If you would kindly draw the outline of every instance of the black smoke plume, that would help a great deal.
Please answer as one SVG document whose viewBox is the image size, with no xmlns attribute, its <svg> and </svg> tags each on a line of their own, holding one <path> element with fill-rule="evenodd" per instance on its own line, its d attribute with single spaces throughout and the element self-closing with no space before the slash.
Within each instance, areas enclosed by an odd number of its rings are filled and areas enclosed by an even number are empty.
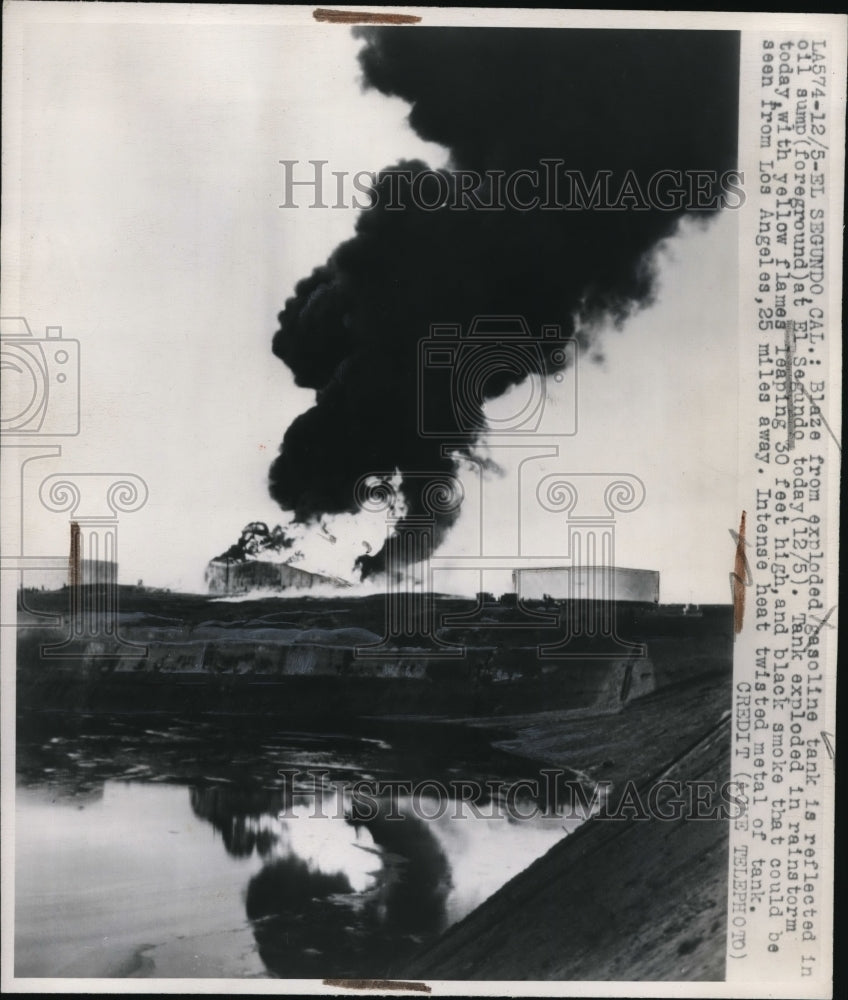
<svg viewBox="0 0 848 1000">
<path fill-rule="evenodd" d="M 270 473 L 270 494 L 301 523 L 355 509 L 354 484 L 365 473 L 399 471 L 410 514 L 420 512 L 422 500 L 411 473 L 451 471 L 452 461 L 442 455 L 442 440 L 420 436 L 417 424 L 418 346 L 433 321 L 467 325 L 475 315 L 521 314 L 536 332 L 542 323 L 556 323 L 579 340 L 603 316 L 620 323 L 632 310 L 651 302 L 653 250 L 674 233 L 687 207 L 669 211 L 635 205 L 629 210 L 424 210 L 407 198 L 401 211 L 385 209 L 390 170 L 425 170 L 423 163 L 402 163 L 379 175 L 377 206 L 361 212 L 354 237 L 340 245 L 325 264 L 299 283 L 282 311 L 272 350 L 292 369 L 297 385 L 317 389 L 316 404 L 290 424 Z M 589 179 L 606 170 L 619 182 L 631 170 L 643 188 L 658 170 L 726 172 L 736 167 L 738 35 L 731 32 L 426 28 L 359 29 L 365 43 L 360 59 L 366 85 L 410 102 L 409 121 L 421 137 L 449 148 L 452 170 L 499 171 L 535 170 L 548 157 Z M 500 395 L 520 377 L 507 370 L 485 383 L 486 399 Z M 423 388 L 442 395 L 428 401 L 452 420 L 449 383 Z M 363 576 L 385 569 L 387 550 L 359 559 Z M 438 521 L 436 543 L 457 514 L 448 512 Z M 544 373 L 557 367 L 549 351 L 539 361 Z M 675 336 L 669 333 L 668 358 L 673 364 Z M 485 428 L 482 410 L 475 415 L 479 431 Z M 473 441 L 455 449 L 468 453 Z"/>
<path fill-rule="evenodd" d="M 242 529 L 239 539 L 224 552 L 215 558 L 221 561 L 225 560 L 242 561 L 259 556 L 265 553 L 272 553 L 277 554 L 292 547 L 295 541 L 294 537 L 290 536 L 282 526 L 276 525 L 271 529 L 263 522 L 251 522 Z"/>
</svg>

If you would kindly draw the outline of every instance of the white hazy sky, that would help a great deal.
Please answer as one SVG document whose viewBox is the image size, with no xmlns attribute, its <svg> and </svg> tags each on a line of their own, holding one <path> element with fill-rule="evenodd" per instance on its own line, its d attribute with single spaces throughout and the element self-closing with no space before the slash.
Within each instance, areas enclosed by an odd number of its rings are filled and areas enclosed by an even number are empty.
<svg viewBox="0 0 848 1000">
<path fill-rule="evenodd" d="M 225 25 L 157 23 L 157 5 L 139 5 L 148 24 L 32 23 L 21 34 L 20 99 L 3 109 L 12 144 L 4 153 L 3 316 L 26 316 L 36 337 L 53 324 L 81 343 L 82 433 L 62 440 L 63 455 L 31 464 L 25 482 L 25 544 L 28 554 L 61 555 L 67 551 L 67 515 L 47 513 L 35 500 L 40 479 L 54 472 L 130 472 L 144 477 L 151 495 L 145 508 L 120 520 L 120 579 L 182 589 L 201 589 L 205 563 L 235 540 L 245 522 L 286 520 L 267 495 L 266 474 L 288 423 L 313 403 L 314 392 L 296 388 L 288 369 L 270 353 L 277 315 L 294 285 L 354 231 L 355 211 L 281 209 L 281 159 L 325 159 L 334 170 L 376 170 L 403 157 L 422 157 L 435 167 L 446 163 L 446 151 L 421 141 L 405 123 L 405 103 L 361 90 L 356 55 L 360 43 L 341 27 L 239 24 L 237 9 Z M 617 563 L 661 570 L 663 601 L 726 601 L 733 549 L 727 529 L 736 525 L 736 221 L 728 212 L 705 229 L 692 226 L 663 249 L 656 305 L 601 338 L 602 364 L 581 357 L 579 372 L 579 435 L 567 439 L 561 458 L 572 471 L 630 472 L 644 480 L 648 495 L 642 510 L 618 519 Z M 384 530 L 379 519 L 353 528 L 347 519 L 332 529 L 340 543 L 317 542 L 303 566 L 346 574 L 365 537 L 376 543 Z M 440 555 L 463 551 L 472 503 Z M 515 491 L 510 469 L 491 489 Z"/>
</svg>

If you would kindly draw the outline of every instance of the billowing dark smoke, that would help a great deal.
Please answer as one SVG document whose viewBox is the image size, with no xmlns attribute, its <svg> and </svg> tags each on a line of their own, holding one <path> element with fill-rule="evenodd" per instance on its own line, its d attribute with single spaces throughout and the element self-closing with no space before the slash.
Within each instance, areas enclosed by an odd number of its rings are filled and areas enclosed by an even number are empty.
<svg viewBox="0 0 848 1000">
<path fill-rule="evenodd" d="M 271 529 L 263 522 L 251 522 L 242 529 L 239 539 L 224 552 L 216 558 L 220 560 L 228 560 L 241 561 L 267 553 L 273 553 L 277 554 L 292 547 L 295 540 L 282 526 L 276 525 Z"/>
<path fill-rule="evenodd" d="M 363 474 L 400 470 L 410 514 L 420 511 L 421 499 L 412 472 L 451 471 L 441 447 L 453 431 L 486 426 L 479 406 L 459 428 L 451 406 L 449 380 L 423 380 L 429 406 L 444 414 L 444 439 L 421 436 L 418 429 L 419 343 L 433 322 L 467 324 L 475 315 L 521 314 L 536 332 L 543 323 L 561 324 L 564 333 L 584 339 L 593 322 L 605 316 L 619 322 L 652 299 L 652 250 L 674 231 L 693 202 L 665 211 L 641 198 L 657 171 L 731 171 L 736 165 L 738 41 L 737 33 L 702 32 L 416 28 L 364 29 L 361 61 L 366 84 L 411 103 L 410 122 L 422 137 L 449 148 L 452 170 L 477 171 L 483 179 L 474 194 L 483 205 L 492 197 L 492 171 L 538 170 L 543 159 L 564 161 L 557 169 L 583 175 L 589 188 L 598 172 L 609 171 L 611 191 L 618 191 L 630 170 L 638 185 L 621 210 L 543 208 L 505 211 L 424 209 L 399 185 L 402 210 L 387 210 L 390 170 L 379 175 L 376 206 L 361 213 L 354 237 L 339 246 L 325 265 L 300 282 L 284 309 L 272 349 L 293 371 L 298 385 L 317 389 L 316 405 L 291 423 L 270 473 L 271 495 L 300 522 L 355 509 L 354 484 Z M 485 399 L 499 395 L 522 376 L 506 370 L 485 382 Z M 364 576 L 386 568 L 386 547 L 358 561 Z M 538 367 L 547 373 L 562 362 L 544 350 Z M 708 181 L 699 205 L 718 207 Z M 391 170 L 424 171 L 423 163 L 402 163 Z M 457 514 L 445 513 L 436 527 L 443 533 Z M 453 199 L 458 174 L 445 174 Z"/>
</svg>

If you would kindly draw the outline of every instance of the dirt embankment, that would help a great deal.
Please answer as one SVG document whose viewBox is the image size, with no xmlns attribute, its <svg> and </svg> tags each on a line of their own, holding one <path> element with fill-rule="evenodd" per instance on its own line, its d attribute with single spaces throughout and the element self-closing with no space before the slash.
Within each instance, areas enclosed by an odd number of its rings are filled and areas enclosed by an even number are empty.
<svg viewBox="0 0 848 1000">
<path fill-rule="evenodd" d="M 726 908 L 729 819 L 694 819 L 684 816 L 678 819 L 591 819 L 404 966 L 389 970 L 392 976 L 405 979 L 562 980 L 724 980 L 725 973 Z M 730 774 L 730 674 L 654 694 L 609 717 L 550 717 L 521 726 L 519 719 L 515 736 L 498 744 L 521 754 L 578 770 L 596 780 L 611 780 L 614 794 L 632 780 L 644 804 L 659 781 L 682 782 L 686 801 L 695 781 L 727 782 Z M 659 798 L 668 812 L 668 797 Z"/>
</svg>

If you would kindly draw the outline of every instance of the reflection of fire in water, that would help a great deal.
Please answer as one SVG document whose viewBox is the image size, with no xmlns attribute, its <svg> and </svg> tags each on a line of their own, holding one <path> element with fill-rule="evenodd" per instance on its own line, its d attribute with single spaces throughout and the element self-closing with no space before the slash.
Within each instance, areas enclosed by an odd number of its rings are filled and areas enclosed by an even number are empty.
<svg viewBox="0 0 848 1000">
<path fill-rule="evenodd" d="M 380 802 L 378 815 L 366 822 L 338 819 L 336 796 L 326 796 L 319 812 L 325 821 L 318 824 L 313 800 L 288 802 L 281 791 L 240 791 L 218 788 L 193 788 L 190 802 L 196 815 L 209 821 L 221 834 L 229 855 L 248 858 L 255 850 L 266 863 L 248 884 L 245 903 L 262 959 L 271 971 L 282 977 L 381 975 L 393 961 L 443 930 L 448 924 L 446 901 L 451 888 L 450 866 L 446 855 L 427 823 L 407 813 L 402 820 L 387 818 L 389 802 Z M 294 819 L 277 819 L 282 810 L 293 813 Z"/>
</svg>

